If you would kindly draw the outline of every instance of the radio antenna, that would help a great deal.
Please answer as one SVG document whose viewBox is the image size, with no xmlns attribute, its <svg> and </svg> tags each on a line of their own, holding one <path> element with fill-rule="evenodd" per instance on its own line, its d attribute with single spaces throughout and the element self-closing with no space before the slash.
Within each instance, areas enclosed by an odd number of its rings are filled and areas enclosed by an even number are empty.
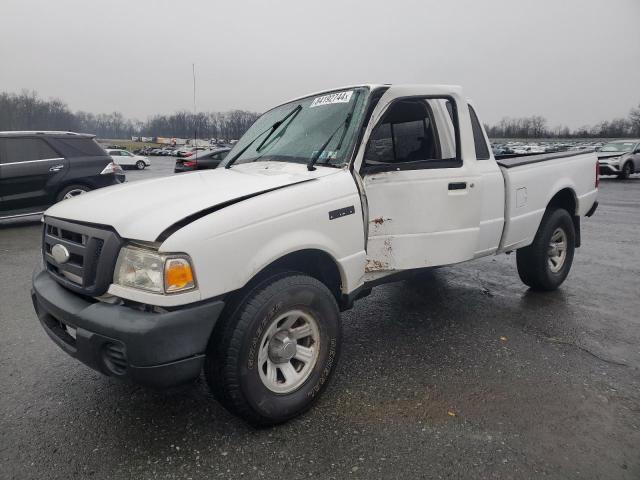
<svg viewBox="0 0 640 480">
<path fill-rule="evenodd" d="M 195 63 L 192 63 L 193 85 L 193 100 L 194 122 L 194 147 L 197 147 L 197 120 L 196 97 L 196 82 L 195 67 Z"/>
</svg>

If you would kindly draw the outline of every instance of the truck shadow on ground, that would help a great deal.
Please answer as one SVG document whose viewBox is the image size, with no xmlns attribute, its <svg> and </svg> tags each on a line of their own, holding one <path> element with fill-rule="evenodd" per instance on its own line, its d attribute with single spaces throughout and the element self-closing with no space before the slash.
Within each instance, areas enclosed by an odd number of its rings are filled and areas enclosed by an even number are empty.
<svg viewBox="0 0 640 480">
<path fill-rule="evenodd" d="M 546 335 L 560 335 L 557 322 L 545 320 L 549 311 L 549 318 L 565 317 L 567 302 L 562 291 L 543 295 L 527 291 L 521 296 L 490 294 L 480 286 L 463 285 L 451 280 L 450 269 L 438 269 L 411 280 L 377 287 L 369 297 L 358 302 L 353 310 L 343 313 L 343 349 L 335 380 L 314 409 L 293 423 L 308 421 L 318 415 L 335 414 L 340 418 L 354 409 L 349 399 L 353 392 L 384 404 L 397 396 L 399 385 L 419 391 L 446 389 L 442 384 L 462 371 L 493 363 L 502 346 L 500 338 L 525 330 L 538 330 Z M 90 373 L 85 367 L 79 367 L 74 383 L 86 392 L 81 398 L 66 397 L 69 403 L 66 408 L 103 412 L 92 421 L 126 444 L 128 438 L 136 438 L 148 431 L 176 433 L 189 429 L 204 432 L 210 439 L 230 434 L 230 429 L 241 435 L 254 430 L 227 412 L 211 395 L 202 376 L 194 383 L 166 390 L 153 390 Z M 436 403 L 438 411 L 447 407 L 439 399 Z M 66 380 L 61 377 L 60 389 L 65 389 Z M 154 440 L 162 444 L 162 436 Z"/>
</svg>

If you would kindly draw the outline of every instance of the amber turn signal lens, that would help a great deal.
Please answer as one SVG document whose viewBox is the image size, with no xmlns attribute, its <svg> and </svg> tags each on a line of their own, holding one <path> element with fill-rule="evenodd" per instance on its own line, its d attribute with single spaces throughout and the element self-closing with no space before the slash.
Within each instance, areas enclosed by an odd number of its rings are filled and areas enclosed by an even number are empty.
<svg viewBox="0 0 640 480">
<path fill-rule="evenodd" d="M 164 278 L 165 293 L 171 293 L 191 289 L 195 287 L 195 284 L 193 272 L 188 260 L 183 258 L 171 258 L 166 260 Z"/>
</svg>

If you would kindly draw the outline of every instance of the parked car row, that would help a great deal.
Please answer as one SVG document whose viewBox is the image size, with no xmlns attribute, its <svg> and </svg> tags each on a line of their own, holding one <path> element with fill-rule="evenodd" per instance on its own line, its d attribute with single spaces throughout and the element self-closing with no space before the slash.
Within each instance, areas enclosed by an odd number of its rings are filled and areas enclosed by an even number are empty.
<svg viewBox="0 0 640 480">
<path fill-rule="evenodd" d="M 595 140 L 541 140 L 530 141 L 514 140 L 504 141 L 496 141 L 492 142 L 492 148 L 495 155 L 510 155 L 515 154 L 522 155 L 531 154 L 552 153 L 568 151 L 596 150 L 604 145 L 603 141 Z"/>
<path fill-rule="evenodd" d="M 137 153 L 144 155 L 159 156 L 175 156 L 177 149 L 173 148 L 153 148 L 149 147 Z"/>
<path fill-rule="evenodd" d="M 188 157 L 194 154 L 194 152 L 199 151 L 206 150 L 208 147 L 194 147 L 184 146 L 182 147 L 168 147 L 156 148 L 148 147 L 136 152 L 142 155 L 161 156 L 172 156 L 184 158 L 184 157 Z"/>
<path fill-rule="evenodd" d="M 517 141 L 511 141 L 500 143 L 492 143 L 493 154 L 498 158 L 505 158 L 516 155 L 531 155 L 569 151 L 596 151 L 599 161 L 599 174 L 604 175 L 614 175 L 621 179 L 626 179 L 634 173 L 640 173 L 640 139 L 622 139 L 605 143 L 601 141 L 543 141 L 526 143 Z"/>
<path fill-rule="evenodd" d="M 176 146 L 154 147 L 150 146 L 134 151 L 136 154 L 148 156 L 173 156 L 183 158 L 191 156 L 196 152 L 199 151 L 211 150 L 221 148 L 231 148 L 232 145 L 221 142 L 207 146 Z M 109 146 L 105 146 L 105 148 L 111 148 L 118 149 L 123 147 Z"/>
</svg>

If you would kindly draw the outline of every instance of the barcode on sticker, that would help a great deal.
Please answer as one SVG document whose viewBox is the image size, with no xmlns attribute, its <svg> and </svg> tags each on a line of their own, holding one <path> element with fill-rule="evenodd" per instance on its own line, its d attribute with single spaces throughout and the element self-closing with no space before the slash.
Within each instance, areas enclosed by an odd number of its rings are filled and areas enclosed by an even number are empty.
<svg viewBox="0 0 640 480">
<path fill-rule="evenodd" d="M 310 105 L 310 108 L 326 105 L 338 103 L 348 103 L 352 97 L 353 91 L 344 91 L 330 94 L 315 98 Z"/>
</svg>

